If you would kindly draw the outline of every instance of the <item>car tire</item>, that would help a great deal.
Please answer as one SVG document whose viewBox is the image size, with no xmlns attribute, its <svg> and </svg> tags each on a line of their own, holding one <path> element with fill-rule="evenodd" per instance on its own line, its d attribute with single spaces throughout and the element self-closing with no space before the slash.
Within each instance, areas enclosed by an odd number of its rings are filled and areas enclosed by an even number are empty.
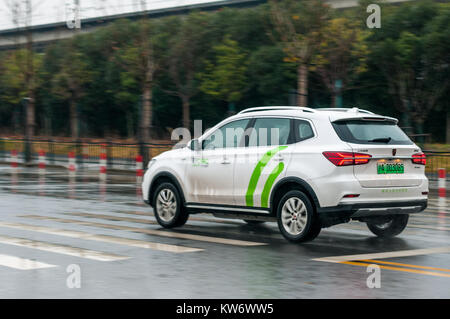
<svg viewBox="0 0 450 319">
<path fill-rule="evenodd" d="M 265 221 L 253 220 L 244 220 L 246 223 L 252 226 L 260 225 L 261 224 L 265 223 Z"/>
<path fill-rule="evenodd" d="M 291 190 L 284 195 L 278 203 L 277 212 L 277 222 L 281 233 L 289 241 L 298 243 L 312 240 L 317 237 L 320 232 L 321 228 L 320 222 L 308 197 L 302 192 L 298 190 Z"/>
<path fill-rule="evenodd" d="M 308 233 L 306 238 L 305 241 L 310 241 L 314 240 L 320 233 L 322 228 L 321 222 L 320 224 L 319 218 L 315 218 L 312 225 L 311 226 L 309 233 Z"/>
<path fill-rule="evenodd" d="M 161 226 L 165 228 L 169 228 L 178 227 L 184 225 L 188 219 L 189 215 L 186 211 L 182 204 L 181 198 L 178 189 L 171 183 L 163 183 L 156 188 L 153 200 L 154 214 L 157 221 Z"/>
<path fill-rule="evenodd" d="M 371 221 L 366 222 L 368 227 L 371 232 L 379 237 L 383 238 L 387 238 L 394 237 L 400 234 L 406 227 L 409 219 L 409 215 L 405 214 L 398 215 L 393 215 L 390 221 L 382 223 L 378 222 L 379 223 L 369 222 Z"/>
</svg>

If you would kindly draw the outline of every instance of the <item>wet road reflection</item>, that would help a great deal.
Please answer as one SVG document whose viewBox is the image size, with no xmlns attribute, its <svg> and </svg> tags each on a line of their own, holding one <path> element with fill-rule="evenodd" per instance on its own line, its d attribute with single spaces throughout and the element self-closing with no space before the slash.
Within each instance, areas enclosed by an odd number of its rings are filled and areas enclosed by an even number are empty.
<svg viewBox="0 0 450 319">
<path fill-rule="evenodd" d="M 399 238 L 387 239 L 373 237 L 364 223 L 354 222 L 324 229 L 315 241 L 299 245 L 290 244 L 282 238 L 274 222 L 252 227 L 240 220 L 218 219 L 206 214 L 191 215 L 186 226 L 172 230 L 162 229 L 157 223 L 150 208 L 143 203 L 139 177 L 135 173 L 109 172 L 101 178 L 98 169 L 77 169 L 75 173 L 62 169 L 46 168 L 44 173 L 37 168 L 12 167 L 0 167 L 0 297 L 90 297 L 227 298 L 330 297 L 361 298 L 450 297 L 450 211 L 445 202 L 443 207 L 436 190 L 431 190 L 429 208 L 425 211 L 411 216 L 409 226 Z M 80 264 L 85 282 L 81 290 L 75 291 L 65 288 L 66 265 Z M 367 288 L 367 265 L 377 264 L 381 270 L 381 289 Z M 27 289 L 31 281 L 36 289 Z"/>
</svg>

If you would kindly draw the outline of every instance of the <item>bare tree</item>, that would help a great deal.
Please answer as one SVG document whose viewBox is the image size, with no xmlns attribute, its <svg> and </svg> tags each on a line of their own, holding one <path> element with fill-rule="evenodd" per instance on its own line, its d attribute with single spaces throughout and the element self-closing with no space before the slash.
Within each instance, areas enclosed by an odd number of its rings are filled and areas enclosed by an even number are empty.
<svg viewBox="0 0 450 319">
<path fill-rule="evenodd" d="M 77 104 L 84 93 L 85 86 L 92 80 L 92 73 L 86 60 L 86 56 L 82 52 L 77 41 L 76 37 L 65 41 L 63 45 L 64 51 L 66 52 L 61 58 L 59 65 L 59 70 L 53 75 L 52 82 L 52 93 L 61 97 L 68 101 L 69 105 L 70 121 L 71 135 L 73 139 L 77 139 L 80 137 L 79 132 L 79 116 L 77 108 Z"/>
<path fill-rule="evenodd" d="M 204 15 L 197 13 L 191 13 L 189 16 L 182 18 L 174 35 L 169 42 L 169 47 L 167 57 L 168 70 L 171 78 L 175 85 L 175 90 L 172 91 L 164 90 L 168 93 L 178 97 L 182 101 L 183 124 L 184 128 L 190 128 L 190 100 L 198 91 L 197 85 L 195 77 L 196 73 L 200 67 L 202 54 L 205 48 L 205 41 L 204 39 L 208 29 L 207 21 Z"/>
<path fill-rule="evenodd" d="M 25 0 L 22 2 L 19 0 L 8 0 L 6 3 L 11 13 L 11 21 L 15 26 L 19 34 L 23 34 L 25 39 L 24 43 L 25 55 L 24 61 L 21 59 L 17 61 L 19 68 L 23 74 L 25 79 L 25 84 L 27 91 L 27 102 L 28 102 L 26 115 L 26 135 L 30 138 L 35 134 L 35 94 L 36 88 L 34 60 L 33 45 L 33 36 L 31 28 L 32 26 L 33 12 L 43 1 L 35 2 L 34 6 L 31 0 Z"/>
<path fill-rule="evenodd" d="M 135 24 L 136 28 L 132 31 L 137 34 L 127 44 L 122 47 L 116 47 L 112 50 L 116 51 L 113 57 L 114 62 L 121 68 L 122 77 L 132 79 L 140 85 L 142 97 L 142 105 L 139 128 L 138 139 L 142 142 L 147 142 L 152 137 L 153 111 L 153 90 L 155 79 L 155 75 L 161 66 L 158 39 L 160 32 L 157 22 L 146 19 L 141 19 Z"/>
<path fill-rule="evenodd" d="M 321 29 L 328 19 L 328 11 L 329 7 L 321 0 L 306 0 L 302 1 L 290 0 L 270 0 L 270 16 L 278 38 L 280 38 L 284 46 L 284 51 L 286 55 L 285 61 L 297 64 L 297 102 L 299 106 L 307 106 L 308 100 L 308 68 L 316 49 L 320 42 Z"/>
<path fill-rule="evenodd" d="M 318 74 L 323 83 L 331 94 L 333 107 L 342 107 L 338 105 L 338 97 L 345 91 L 354 88 L 355 76 L 366 71 L 367 67 L 366 62 L 369 51 L 367 46 L 366 39 L 368 33 L 360 29 L 358 23 L 346 18 L 337 18 L 330 20 L 323 30 L 322 42 L 312 60 L 313 65 L 310 69 Z"/>
</svg>

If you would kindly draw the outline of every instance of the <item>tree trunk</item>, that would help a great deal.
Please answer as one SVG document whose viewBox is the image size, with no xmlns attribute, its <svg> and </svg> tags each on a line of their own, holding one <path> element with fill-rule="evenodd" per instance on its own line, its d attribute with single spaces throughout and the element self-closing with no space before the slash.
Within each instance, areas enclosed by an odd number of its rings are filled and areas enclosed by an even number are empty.
<svg viewBox="0 0 450 319">
<path fill-rule="evenodd" d="M 143 90 L 143 101 L 141 119 L 141 124 L 140 126 L 142 142 L 148 142 L 151 137 L 152 112 L 152 87 L 151 83 L 145 82 Z"/>
<path fill-rule="evenodd" d="M 301 63 L 300 65 L 299 63 L 297 70 L 298 75 L 297 82 L 298 80 L 297 87 L 297 100 L 298 106 L 306 107 L 308 103 L 308 67 L 305 63 Z"/>
<path fill-rule="evenodd" d="M 34 92 L 29 92 L 30 96 L 27 104 L 26 117 L 26 135 L 31 139 L 33 138 L 35 131 L 35 109 Z"/>
<path fill-rule="evenodd" d="M 143 90 L 143 99 L 141 119 L 140 130 L 140 142 L 147 142 L 153 137 L 152 130 L 152 96 L 154 68 L 153 58 L 151 50 L 145 52 L 146 59 L 144 71 Z M 145 48 L 148 48 L 149 44 L 144 41 Z"/>
<path fill-rule="evenodd" d="M 78 122 L 78 116 L 76 100 L 75 98 L 71 98 L 70 101 L 70 121 L 71 133 L 71 137 L 75 140 L 79 137 Z"/>
<path fill-rule="evenodd" d="M 190 130 L 190 103 L 189 98 L 185 97 L 182 97 L 182 103 L 183 121 L 183 127 L 189 130 Z"/>
</svg>

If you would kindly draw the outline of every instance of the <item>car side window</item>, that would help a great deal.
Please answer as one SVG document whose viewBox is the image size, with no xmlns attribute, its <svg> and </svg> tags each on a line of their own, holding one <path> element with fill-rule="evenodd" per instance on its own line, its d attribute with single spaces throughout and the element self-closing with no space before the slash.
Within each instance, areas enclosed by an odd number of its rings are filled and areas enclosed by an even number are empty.
<svg viewBox="0 0 450 319">
<path fill-rule="evenodd" d="M 296 134 L 295 138 L 295 142 L 298 142 L 314 137 L 314 132 L 309 122 L 304 120 L 297 120 L 296 118 L 295 123 L 295 127 L 294 129 Z"/>
<path fill-rule="evenodd" d="M 290 144 L 291 126 L 291 119 L 285 118 L 260 118 L 255 121 L 253 126 L 252 131 L 249 138 L 248 146 L 262 146 L 283 145 Z"/>
<path fill-rule="evenodd" d="M 206 150 L 226 148 L 236 148 L 234 147 L 244 146 L 242 140 L 245 130 L 249 123 L 250 119 L 242 119 L 225 124 L 210 135 L 202 142 L 202 148 Z"/>
</svg>

